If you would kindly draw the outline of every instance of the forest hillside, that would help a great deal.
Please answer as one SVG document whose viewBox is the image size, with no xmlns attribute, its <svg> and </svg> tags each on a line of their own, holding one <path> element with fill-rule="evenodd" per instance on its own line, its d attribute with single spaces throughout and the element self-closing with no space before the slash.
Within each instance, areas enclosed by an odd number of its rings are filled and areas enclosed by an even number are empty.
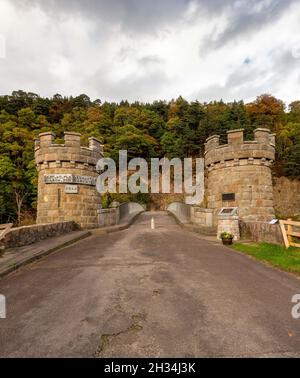
<svg viewBox="0 0 300 378">
<path fill-rule="evenodd" d="M 220 101 L 205 103 L 187 101 L 181 97 L 170 101 L 156 101 L 152 103 L 127 102 L 115 103 L 102 102 L 98 100 L 93 101 L 85 94 L 75 97 L 64 97 L 58 94 L 50 98 L 43 98 L 36 94 L 17 91 L 10 95 L 0 96 L 0 223 L 11 222 L 22 225 L 35 217 L 37 175 L 34 162 L 34 140 L 40 132 L 53 131 L 57 136 L 57 142 L 61 141 L 64 131 L 74 131 L 82 133 L 83 143 L 91 136 L 99 138 L 104 145 L 105 155 L 117 159 L 119 149 L 128 149 L 128 158 L 141 157 L 148 159 L 152 157 L 194 157 L 203 155 L 205 139 L 209 136 L 215 134 L 221 135 L 221 141 L 226 142 L 226 130 L 244 128 L 246 139 L 252 140 L 254 128 L 262 127 L 268 128 L 277 135 L 276 146 L 276 163 L 273 169 L 275 175 L 296 178 L 300 178 L 300 100 L 286 105 L 279 99 L 267 94 L 257 97 L 255 101 L 246 104 L 242 101 L 227 103 Z"/>
</svg>

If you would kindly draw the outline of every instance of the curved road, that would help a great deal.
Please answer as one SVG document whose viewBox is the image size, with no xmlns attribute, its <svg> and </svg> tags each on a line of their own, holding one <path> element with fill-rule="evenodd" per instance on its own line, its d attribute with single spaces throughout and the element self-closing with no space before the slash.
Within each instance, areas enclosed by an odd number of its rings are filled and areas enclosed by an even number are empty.
<svg viewBox="0 0 300 378">
<path fill-rule="evenodd" d="M 96 235 L 63 249 L 0 280 L 0 293 L 7 296 L 7 320 L 0 319 L 0 356 L 73 356 L 124 357 L 275 356 L 300 356 L 300 320 L 294 320 L 291 315 L 291 297 L 300 291 L 300 280 L 292 276 L 262 264 L 218 244 L 202 240 L 201 236 L 182 230 L 169 215 L 163 212 L 142 214 L 130 229 L 107 235 Z M 155 217 L 156 229 L 150 230 L 151 215 Z"/>
</svg>

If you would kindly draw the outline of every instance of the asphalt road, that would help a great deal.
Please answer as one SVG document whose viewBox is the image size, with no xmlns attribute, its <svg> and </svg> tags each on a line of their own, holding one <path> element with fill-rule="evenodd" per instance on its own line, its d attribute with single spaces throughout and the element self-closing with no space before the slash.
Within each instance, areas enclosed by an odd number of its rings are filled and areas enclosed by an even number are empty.
<svg viewBox="0 0 300 378">
<path fill-rule="evenodd" d="M 218 244 L 202 240 L 200 236 L 183 230 L 165 213 L 144 213 L 129 229 L 112 234 L 93 236 L 55 253 L 0 280 L 0 294 L 5 294 L 7 301 L 7 319 L 0 319 L 0 356 L 19 357 L 73 357 L 147 357 L 256 356 L 300 356 L 300 321 L 291 317 L 291 297 L 300 292 L 300 280 L 290 275 L 267 266 Z M 150 230 L 150 218 L 154 215 L 156 230 Z"/>
</svg>

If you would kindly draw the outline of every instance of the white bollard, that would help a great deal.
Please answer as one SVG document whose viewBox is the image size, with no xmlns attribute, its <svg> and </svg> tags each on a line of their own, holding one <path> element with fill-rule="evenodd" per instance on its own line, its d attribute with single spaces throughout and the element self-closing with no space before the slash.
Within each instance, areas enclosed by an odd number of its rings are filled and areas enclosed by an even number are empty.
<svg viewBox="0 0 300 378">
<path fill-rule="evenodd" d="M 6 317 L 6 300 L 5 296 L 0 294 L 0 319 L 5 319 Z"/>
<path fill-rule="evenodd" d="M 153 216 L 151 219 L 151 229 L 154 230 L 155 228 L 155 222 Z"/>
</svg>

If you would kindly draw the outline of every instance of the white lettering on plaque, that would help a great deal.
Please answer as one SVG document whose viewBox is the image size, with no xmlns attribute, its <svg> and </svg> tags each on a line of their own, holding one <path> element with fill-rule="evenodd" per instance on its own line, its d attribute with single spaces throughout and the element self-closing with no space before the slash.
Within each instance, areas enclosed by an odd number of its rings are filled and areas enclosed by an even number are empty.
<svg viewBox="0 0 300 378">
<path fill-rule="evenodd" d="M 80 184 L 94 186 L 96 185 L 96 177 L 89 176 L 85 176 L 70 174 L 51 174 L 47 175 L 44 175 L 44 182 L 47 184 L 57 184 L 61 183 L 70 184 Z"/>
<path fill-rule="evenodd" d="M 65 185 L 65 193 L 70 194 L 77 194 L 78 192 L 78 185 Z"/>
</svg>

